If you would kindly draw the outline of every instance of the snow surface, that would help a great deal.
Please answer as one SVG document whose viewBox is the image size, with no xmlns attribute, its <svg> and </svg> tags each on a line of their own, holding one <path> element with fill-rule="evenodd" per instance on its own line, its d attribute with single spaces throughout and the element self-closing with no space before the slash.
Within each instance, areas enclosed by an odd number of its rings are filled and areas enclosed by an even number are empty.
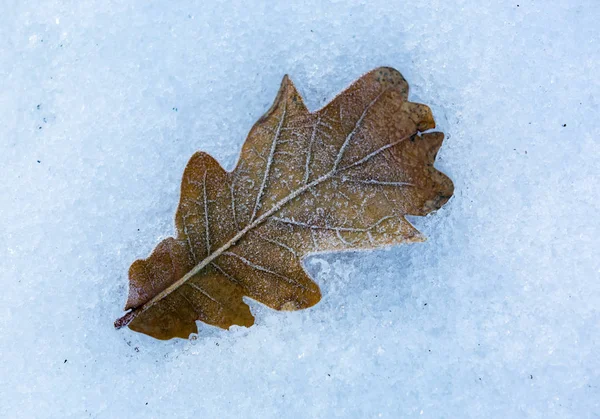
<svg viewBox="0 0 600 419">
<path fill-rule="evenodd" d="M 349 418 L 600 418 L 600 203 L 600 68 L 599 1 L 474 1 L 449 0 L 333 2 L 310 0 L 276 3 L 240 1 L 47 1 L 0 0 L 0 416 L 8 418 L 158 418 L 162 417 Z M 146 256 L 158 241 L 172 233 L 180 179 L 187 160 L 197 150 L 206 150 L 231 169 L 249 128 L 271 104 L 284 73 L 289 73 L 312 110 L 321 106 L 361 74 L 383 64 L 399 69 L 411 84 L 411 100 L 429 104 L 447 138 L 436 164 L 456 183 L 456 196 L 437 214 L 412 221 L 430 238 L 426 243 L 373 252 L 318 255 L 304 262 L 323 289 L 323 301 L 309 310 L 280 314 L 253 303 L 257 326 L 223 331 L 201 325 L 198 339 L 163 342 L 112 326 L 126 299 L 127 269 L 135 258 Z"/>
</svg>

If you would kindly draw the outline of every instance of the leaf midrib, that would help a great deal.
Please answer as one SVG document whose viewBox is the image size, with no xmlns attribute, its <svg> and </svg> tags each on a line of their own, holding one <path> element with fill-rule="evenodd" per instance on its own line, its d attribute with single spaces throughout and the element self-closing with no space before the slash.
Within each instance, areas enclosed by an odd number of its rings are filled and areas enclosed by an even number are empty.
<svg viewBox="0 0 600 419">
<path fill-rule="evenodd" d="M 179 288 L 208 265 L 234 245 L 249 232 L 264 222 L 272 215 L 281 209 L 288 203 L 310 189 L 330 179 L 340 172 L 368 161 L 363 158 L 342 168 L 337 170 L 333 170 L 296 190 L 281 200 L 270 209 L 240 231 L 225 244 L 205 258 L 181 278 L 162 291 L 150 300 L 139 307 L 133 309 L 117 321 L 120 327 L 126 326 L 137 316 L 150 308 Z M 369 160 L 381 152 L 392 147 L 409 138 L 415 134 L 411 134 L 384 146 L 369 155 Z M 119 322 L 122 318 L 124 322 Z"/>
<path fill-rule="evenodd" d="M 128 325 L 133 319 L 153 306 L 179 288 L 234 245 L 249 232 L 264 222 L 272 215 L 281 209 L 288 203 L 310 189 L 328 180 L 343 171 L 363 164 L 380 153 L 417 134 L 411 134 L 401 138 L 395 142 L 389 143 L 370 153 L 364 157 L 343 167 L 338 170 L 339 163 L 341 162 L 347 146 L 360 127 L 363 120 L 369 110 L 385 92 L 385 89 L 373 100 L 366 107 L 361 116 L 357 121 L 354 128 L 345 139 L 343 144 L 339 151 L 333 166 L 330 171 L 311 182 L 302 186 L 279 201 L 272 207 L 241 230 L 226 243 L 215 251 L 211 253 L 181 278 L 166 288 L 144 304 L 131 310 L 115 322 L 118 328 Z"/>
</svg>

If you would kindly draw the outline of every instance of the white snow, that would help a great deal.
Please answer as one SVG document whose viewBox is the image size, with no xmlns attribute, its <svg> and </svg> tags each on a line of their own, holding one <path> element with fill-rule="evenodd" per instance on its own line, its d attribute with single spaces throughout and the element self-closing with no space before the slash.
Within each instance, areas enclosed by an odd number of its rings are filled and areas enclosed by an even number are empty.
<svg viewBox="0 0 600 419">
<path fill-rule="evenodd" d="M 600 161 L 599 1 L 451 0 L 332 2 L 305 0 L 280 2 L 214 1 L 0 0 L 0 416 L 7 418 L 239 418 L 410 418 L 592 418 L 600 416 Z M 159 240 L 172 234 L 179 183 L 186 162 L 196 150 L 208 151 L 231 169 L 250 126 L 269 108 L 285 72 L 290 75 L 312 110 L 321 106 L 361 74 L 382 64 L 398 68 L 411 84 L 411 100 L 429 104 L 446 139 L 436 165 L 454 180 L 457 194 L 439 213 L 413 222 L 429 238 L 428 242 L 381 251 L 313 256 L 304 263 L 323 289 L 323 301 L 307 311 L 280 313 L 252 304 L 258 322 L 253 328 L 224 331 L 202 326 L 196 340 L 159 341 L 112 325 L 126 300 L 127 269 L 134 259 L 146 256 Z"/>
</svg>

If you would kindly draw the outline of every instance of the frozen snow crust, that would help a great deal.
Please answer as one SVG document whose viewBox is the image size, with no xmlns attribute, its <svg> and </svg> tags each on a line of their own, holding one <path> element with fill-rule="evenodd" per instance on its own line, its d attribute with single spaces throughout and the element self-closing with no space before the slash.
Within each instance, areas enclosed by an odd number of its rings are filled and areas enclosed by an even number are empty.
<svg viewBox="0 0 600 419">
<path fill-rule="evenodd" d="M 0 314 L 0 417 L 65 418 L 164 417 L 343 418 L 592 418 L 600 414 L 600 243 L 599 203 L 600 102 L 598 20 L 600 5 L 597 1 L 493 1 L 345 2 L 297 1 L 268 4 L 248 2 L 47 1 L 41 2 L 3 0 L 0 15 Z M 366 71 L 383 64 L 399 69 L 411 85 L 410 101 L 428 104 L 446 138 L 435 165 L 455 182 L 455 197 L 435 215 L 410 219 L 430 240 L 380 251 L 311 256 L 304 264 L 320 285 L 324 299 L 313 308 L 297 312 L 276 312 L 251 302 L 258 323 L 250 329 L 220 330 L 203 325 L 192 340 L 159 341 L 126 329 L 115 331 L 111 322 L 121 315 L 127 289 L 127 269 L 134 259 L 146 256 L 161 239 L 171 235 L 183 167 L 196 150 L 207 151 L 231 170 L 251 125 L 270 107 L 284 73 L 288 73 L 312 110 L 317 109 Z"/>
</svg>

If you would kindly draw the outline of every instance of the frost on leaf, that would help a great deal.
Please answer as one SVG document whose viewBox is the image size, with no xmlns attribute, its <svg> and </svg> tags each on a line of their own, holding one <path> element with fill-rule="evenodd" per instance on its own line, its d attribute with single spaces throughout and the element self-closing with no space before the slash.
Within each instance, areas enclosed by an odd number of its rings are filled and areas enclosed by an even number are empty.
<svg viewBox="0 0 600 419">
<path fill-rule="evenodd" d="M 228 173 L 209 155 L 199 152 L 192 156 L 183 174 L 180 200 L 176 216 L 177 237 L 161 241 L 148 258 L 135 261 L 129 271 L 129 294 L 125 309 L 130 311 L 114 323 L 116 327 L 126 326 L 159 339 L 184 338 L 197 331 L 196 320 L 224 328 L 234 325 L 251 326 L 255 320 L 242 297 L 247 296 L 276 310 L 297 310 L 315 305 L 321 297 L 319 288 L 302 267 L 302 257 L 314 252 L 374 248 L 389 245 L 424 240 L 419 232 L 405 219 L 405 215 L 425 215 L 440 208 L 452 195 L 453 183 L 433 166 L 436 154 L 442 143 L 443 133 L 427 131 L 435 127 L 431 111 L 426 105 L 408 102 L 408 85 L 400 73 L 390 68 L 378 68 L 360 78 L 322 109 L 311 114 L 294 86 L 286 75 L 272 107 L 252 128 L 243 146 L 237 168 Z"/>
</svg>

